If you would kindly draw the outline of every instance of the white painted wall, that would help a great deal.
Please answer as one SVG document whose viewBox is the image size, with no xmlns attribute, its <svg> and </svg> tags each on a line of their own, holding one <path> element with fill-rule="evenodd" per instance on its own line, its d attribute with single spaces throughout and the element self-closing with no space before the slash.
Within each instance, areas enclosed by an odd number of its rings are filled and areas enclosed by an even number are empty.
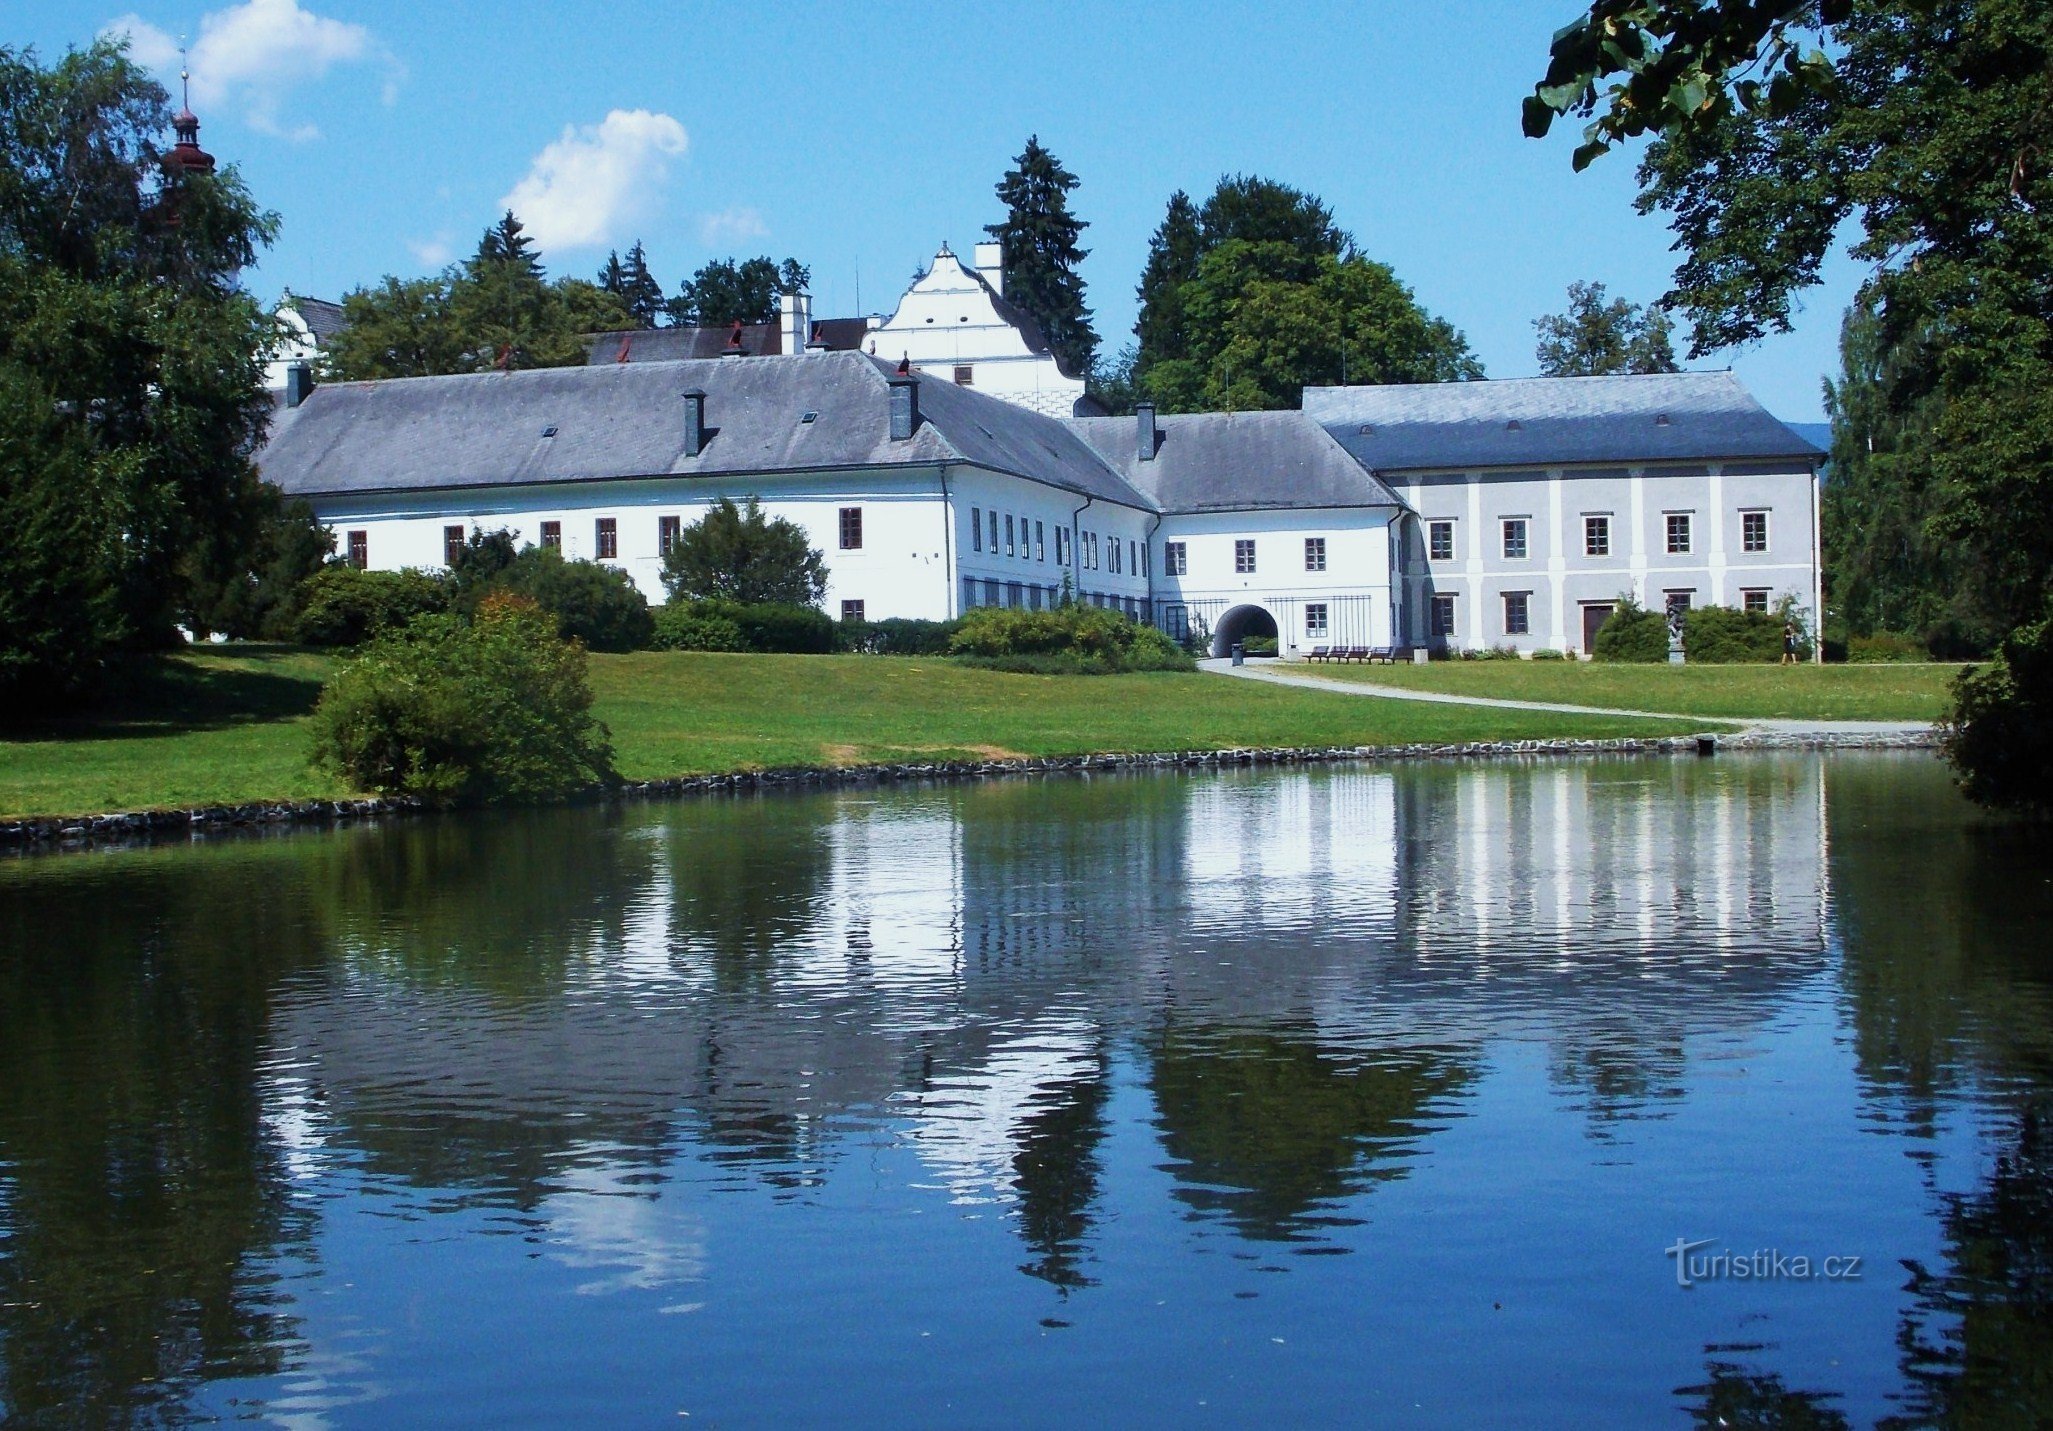
<svg viewBox="0 0 2053 1431">
<path fill-rule="evenodd" d="M 951 497 L 957 533 L 958 578 L 975 583 L 974 590 L 959 590 L 958 605 L 1032 605 L 1036 586 L 1045 605 L 1069 575 L 1078 598 L 1097 604 L 1118 604 L 1145 616 L 1149 594 L 1149 554 L 1144 551 L 1153 515 L 1137 508 L 1087 499 L 1077 494 L 981 469 L 951 469 Z M 1030 531 L 1030 550 L 1020 544 L 1021 529 Z M 1008 547 L 1006 519 L 1012 518 L 1013 540 Z M 997 517 L 997 542 L 992 542 L 992 518 Z M 1058 528 L 1067 532 L 1058 549 Z"/>
<path fill-rule="evenodd" d="M 1404 646 L 1393 596 L 1392 522 L 1400 515 L 1397 508 L 1377 507 L 1204 513 L 1166 516 L 1153 537 L 1154 593 L 1159 621 L 1174 621 L 1167 609 L 1181 604 L 1213 630 L 1230 611 L 1245 605 L 1261 606 L 1277 621 L 1279 649 L 1286 657 L 1322 645 Z M 1325 571 L 1307 570 L 1306 540 L 1319 538 L 1325 542 Z M 1236 542 L 1254 541 L 1255 572 L 1236 571 Z M 1169 574 L 1168 545 L 1182 543 L 1187 567 L 1182 576 Z M 1307 606 L 1326 606 L 1326 631 L 1321 635 L 1308 628 Z"/>
<path fill-rule="evenodd" d="M 946 381 L 953 381 L 957 367 L 969 367 L 969 387 L 1053 417 L 1070 417 L 1084 392 L 1084 378 L 1064 376 L 1053 356 L 1032 353 L 1018 329 L 999 315 L 989 290 L 944 244 L 927 273 L 912 284 L 889 319 L 871 331 L 865 345 L 880 359 L 894 362 L 907 357 L 913 365 Z"/>
<path fill-rule="evenodd" d="M 275 310 L 273 317 L 281 325 L 284 335 L 271 349 L 267 358 L 265 383 L 268 389 L 279 391 L 285 389 L 287 371 L 295 363 L 303 362 L 317 366 L 321 350 L 304 318 L 290 303 L 289 299 Z"/>
</svg>

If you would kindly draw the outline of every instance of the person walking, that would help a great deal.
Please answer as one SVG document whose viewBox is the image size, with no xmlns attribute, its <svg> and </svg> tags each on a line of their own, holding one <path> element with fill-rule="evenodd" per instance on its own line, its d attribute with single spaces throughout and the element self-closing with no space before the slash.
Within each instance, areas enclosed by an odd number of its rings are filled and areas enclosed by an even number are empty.
<svg viewBox="0 0 2053 1431">
<path fill-rule="evenodd" d="M 1785 620 L 1783 636 L 1783 652 L 1780 664 L 1787 666 L 1797 664 L 1798 642 L 1798 633 L 1793 620 Z"/>
</svg>

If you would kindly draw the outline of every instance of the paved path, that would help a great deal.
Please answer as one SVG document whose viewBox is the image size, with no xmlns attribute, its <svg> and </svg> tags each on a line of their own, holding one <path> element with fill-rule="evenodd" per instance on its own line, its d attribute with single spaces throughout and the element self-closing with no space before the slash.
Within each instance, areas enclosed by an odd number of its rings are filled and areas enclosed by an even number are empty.
<svg viewBox="0 0 2053 1431">
<path fill-rule="evenodd" d="M 1459 695 L 1360 682 L 1325 679 L 1271 663 L 1233 666 L 1229 658 L 1200 660 L 1201 670 L 1273 684 L 1366 697 L 1556 713 L 1653 719 L 1698 725 L 1709 723 L 1742 726 L 1745 730 L 1794 735 L 1894 736 L 1920 734 L 1931 730 L 1926 723 L 1846 720 L 1721 717 Z"/>
</svg>

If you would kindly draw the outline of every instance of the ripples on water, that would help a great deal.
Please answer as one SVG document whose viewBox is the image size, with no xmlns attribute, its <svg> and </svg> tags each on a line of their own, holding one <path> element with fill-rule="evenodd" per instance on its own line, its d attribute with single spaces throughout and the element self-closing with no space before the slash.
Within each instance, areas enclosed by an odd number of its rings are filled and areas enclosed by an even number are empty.
<svg viewBox="0 0 2053 1431">
<path fill-rule="evenodd" d="M 2052 1364 L 2043 1229 L 2053 1225 L 2053 1160 L 2038 1115 L 2052 1085 L 2046 878 L 2021 836 L 1972 818 L 1925 758 L 1608 762 L 1051 781 L 476 818 L 184 849 L 11 862 L 0 875 L 0 1416 L 31 1425 L 249 1415 L 307 1425 L 449 1420 L 973 1423 L 1234 1419 L 1441 1424 L 1822 1424 L 2053 1417 L 2029 1370 Z M 1866 1260 L 1858 1282 L 1675 1284 L 1675 1238 Z"/>
</svg>

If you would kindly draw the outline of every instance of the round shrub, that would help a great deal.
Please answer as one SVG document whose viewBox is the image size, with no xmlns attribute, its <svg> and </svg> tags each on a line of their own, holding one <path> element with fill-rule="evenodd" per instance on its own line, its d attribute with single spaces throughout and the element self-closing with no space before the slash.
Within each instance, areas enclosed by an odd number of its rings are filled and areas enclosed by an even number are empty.
<svg viewBox="0 0 2053 1431">
<path fill-rule="evenodd" d="M 673 602 L 657 609 L 654 614 L 655 647 L 665 650 L 711 652 L 740 652 L 749 649 L 740 628 L 731 618 L 704 609 L 703 603 Z"/>
<path fill-rule="evenodd" d="M 1135 622 L 1109 609 L 1072 604 L 1045 612 L 1016 608 L 980 608 L 967 614 L 949 643 L 950 653 L 1002 669 L 1087 674 L 1150 670 L 1193 670 L 1194 662 L 1175 642 L 1154 627 Z"/>
<path fill-rule="evenodd" d="M 779 604 L 750 604 L 714 599 L 697 601 L 672 601 L 658 611 L 656 643 L 664 649 L 771 653 L 824 654 L 837 651 L 841 639 L 835 623 L 817 608 Z"/>
<path fill-rule="evenodd" d="M 486 597 L 470 621 L 453 614 L 431 614 L 376 640 L 332 678 L 311 718 L 313 761 L 342 774 L 359 788 L 416 797 L 438 806 L 487 803 L 532 803 L 560 799 L 615 778 L 607 729 L 594 719 L 585 651 L 557 635 L 554 619 L 527 598 L 501 593 Z"/>
<path fill-rule="evenodd" d="M 650 646 L 656 629 L 646 599 L 625 571 L 596 562 L 564 559 L 554 547 L 529 546 L 488 580 L 485 591 L 510 591 L 528 597 L 555 619 L 559 636 L 580 641 L 591 651 L 625 652 Z"/>
<path fill-rule="evenodd" d="M 1598 631 L 1592 645 L 1592 657 L 1602 662 L 1659 663 L 1668 660 L 1668 631 L 1665 617 L 1662 613 L 1645 609 L 1629 598 L 1621 598 Z"/>
<path fill-rule="evenodd" d="M 384 633 L 398 629 L 420 616 L 445 611 L 451 598 L 448 582 L 420 570 L 370 571 L 335 562 L 310 575 L 300 588 L 300 612 L 293 635 L 300 643 L 323 646 L 355 646 Z"/>
</svg>

